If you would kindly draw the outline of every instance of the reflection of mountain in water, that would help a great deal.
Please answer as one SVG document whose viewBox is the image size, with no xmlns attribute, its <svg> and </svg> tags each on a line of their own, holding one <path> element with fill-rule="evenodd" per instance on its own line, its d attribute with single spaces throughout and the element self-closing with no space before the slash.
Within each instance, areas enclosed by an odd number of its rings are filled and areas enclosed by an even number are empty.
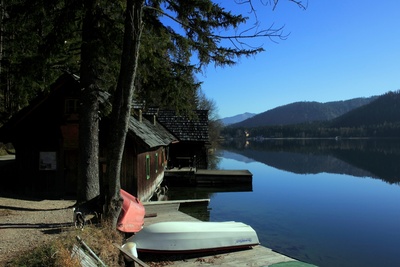
<svg viewBox="0 0 400 267">
<path fill-rule="evenodd" d="M 254 162 L 256 160 L 246 157 L 245 155 L 241 154 L 235 153 L 225 150 L 224 152 L 223 150 L 223 157 L 228 159 L 232 159 L 238 161 L 246 163 Z"/>
<path fill-rule="evenodd" d="M 330 155 L 305 154 L 289 152 L 268 152 L 249 150 L 245 150 L 240 152 L 245 154 L 246 156 L 251 157 L 257 161 L 279 169 L 301 174 L 313 174 L 325 172 L 329 173 L 346 174 L 363 177 L 368 176 L 372 176 L 371 172 L 356 168 Z"/>
<path fill-rule="evenodd" d="M 369 177 L 378 178 L 390 183 L 399 183 L 400 179 L 400 142 L 387 140 L 341 140 L 337 141 L 333 140 L 269 140 L 262 142 L 253 142 L 241 147 L 234 143 L 225 144 L 223 148 L 230 152 L 237 153 L 243 156 L 282 170 L 300 174 L 317 173 L 325 172 L 339 174 L 345 174 L 360 177 Z M 228 159 L 233 155 L 227 154 Z"/>
</svg>

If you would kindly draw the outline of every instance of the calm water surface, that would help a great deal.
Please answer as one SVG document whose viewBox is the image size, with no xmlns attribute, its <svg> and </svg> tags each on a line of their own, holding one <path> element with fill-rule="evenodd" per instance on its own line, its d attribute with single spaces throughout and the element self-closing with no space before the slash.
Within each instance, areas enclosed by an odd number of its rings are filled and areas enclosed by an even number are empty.
<svg viewBox="0 0 400 267">
<path fill-rule="evenodd" d="M 207 215 L 210 221 L 224 221 L 231 220 L 244 222 L 252 226 L 257 232 L 262 245 L 294 258 L 320 266 L 400 266 L 400 190 L 399 181 L 400 153 L 397 149 L 398 144 L 381 146 L 376 143 L 352 144 L 343 141 L 339 146 L 334 140 L 327 143 L 302 143 L 278 144 L 274 143 L 250 144 L 239 149 L 230 147 L 220 151 L 218 169 L 249 169 L 253 174 L 253 184 L 252 191 L 238 192 L 218 192 L 220 189 L 190 188 L 171 188 L 170 199 L 194 197 L 196 198 L 211 197 Z"/>
</svg>

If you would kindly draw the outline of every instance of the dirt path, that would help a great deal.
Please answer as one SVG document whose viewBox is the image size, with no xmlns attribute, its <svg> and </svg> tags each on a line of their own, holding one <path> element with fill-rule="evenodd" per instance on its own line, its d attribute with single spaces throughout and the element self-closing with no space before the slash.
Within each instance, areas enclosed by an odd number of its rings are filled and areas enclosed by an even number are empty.
<svg viewBox="0 0 400 267">
<path fill-rule="evenodd" d="M 19 197 L 5 197 L 0 195 L 0 266 L 3 266 L 14 256 L 38 246 L 46 241 L 59 236 L 60 232 L 70 229 L 73 219 L 72 206 L 75 202 L 71 200 L 26 200 Z"/>
</svg>

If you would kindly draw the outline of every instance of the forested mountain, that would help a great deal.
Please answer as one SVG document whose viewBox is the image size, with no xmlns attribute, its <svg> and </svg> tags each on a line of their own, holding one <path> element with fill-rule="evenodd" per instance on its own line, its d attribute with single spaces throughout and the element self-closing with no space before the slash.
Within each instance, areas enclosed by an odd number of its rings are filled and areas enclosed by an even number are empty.
<svg viewBox="0 0 400 267">
<path fill-rule="evenodd" d="M 229 117 L 224 118 L 220 120 L 222 124 L 226 126 L 232 124 L 241 122 L 252 117 L 256 115 L 255 113 L 251 113 L 245 112 L 247 113 L 240 114 L 235 116 Z"/>
<path fill-rule="evenodd" d="M 255 127 L 241 126 L 236 126 L 240 123 L 225 127 L 222 134 L 226 137 L 253 138 L 324 138 L 375 137 L 373 138 L 391 137 L 398 138 L 400 135 L 400 90 L 396 92 L 389 92 L 381 96 L 362 99 L 370 102 L 353 109 L 346 113 L 331 120 L 309 122 L 297 123 L 282 125 L 267 125 Z M 314 112 L 323 112 L 323 109 L 318 109 L 314 108 Z M 285 109 L 295 113 L 296 109 Z M 297 109 L 297 112 L 304 111 L 304 109 Z M 314 104 L 310 106 L 316 107 L 321 106 Z M 312 108 L 309 106 L 307 110 L 309 112 Z M 326 115 L 326 110 L 334 110 L 325 108 L 325 117 Z M 307 117 L 304 113 L 299 116 Z M 281 108 L 288 108 L 286 106 Z"/>
<path fill-rule="evenodd" d="M 359 107 L 333 120 L 330 124 L 331 127 L 350 127 L 373 126 L 377 126 L 386 124 L 400 123 L 400 91 L 395 92 L 389 92 L 379 97 L 373 101 L 368 104 Z"/>
<path fill-rule="evenodd" d="M 378 97 L 375 96 L 367 98 L 358 98 L 342 101 L 337 101 L 324 103 L 314 102 L 297 102 L 275 108 L 259 114 L 253 117 L 238 123 L 231 125 L 233 127 L 257 127 L 262 126 L 285 125 L 304 123 L 308 123 L 318 121 L 325 121 L 333 119 L 361 106 L 366 105 Z"/>
</svg>

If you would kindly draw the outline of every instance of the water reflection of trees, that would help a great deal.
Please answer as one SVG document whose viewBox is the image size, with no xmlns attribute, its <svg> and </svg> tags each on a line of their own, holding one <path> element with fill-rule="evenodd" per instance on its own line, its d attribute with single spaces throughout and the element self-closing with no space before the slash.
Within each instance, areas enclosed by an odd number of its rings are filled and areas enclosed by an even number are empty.
<svg viewBox="0 0 400 267">
<path fill-rule="evenodd" d="M 369 177 L 378 178 L 392 184 L 400 182 L 400 140 L 386 139 L 342 139 L 338 140 L 332 139 L 271 139 L 258 142 L 254 141 L 241 142 L 237 141 L 227 142 L 222 145 L 223 149 L 246 156 L 247 157 L 276 168 L 297 173 L 318 173 L 323 172 L 345 174 L 361 177 Z"/>
<path fill-rule="evenodd" d="M 208 158 L 208 169 L 215 170 L 220 168 L 218 167 L 221 161 L 221 150 L 219 149 L 209 149 Z"/>
</svg>

